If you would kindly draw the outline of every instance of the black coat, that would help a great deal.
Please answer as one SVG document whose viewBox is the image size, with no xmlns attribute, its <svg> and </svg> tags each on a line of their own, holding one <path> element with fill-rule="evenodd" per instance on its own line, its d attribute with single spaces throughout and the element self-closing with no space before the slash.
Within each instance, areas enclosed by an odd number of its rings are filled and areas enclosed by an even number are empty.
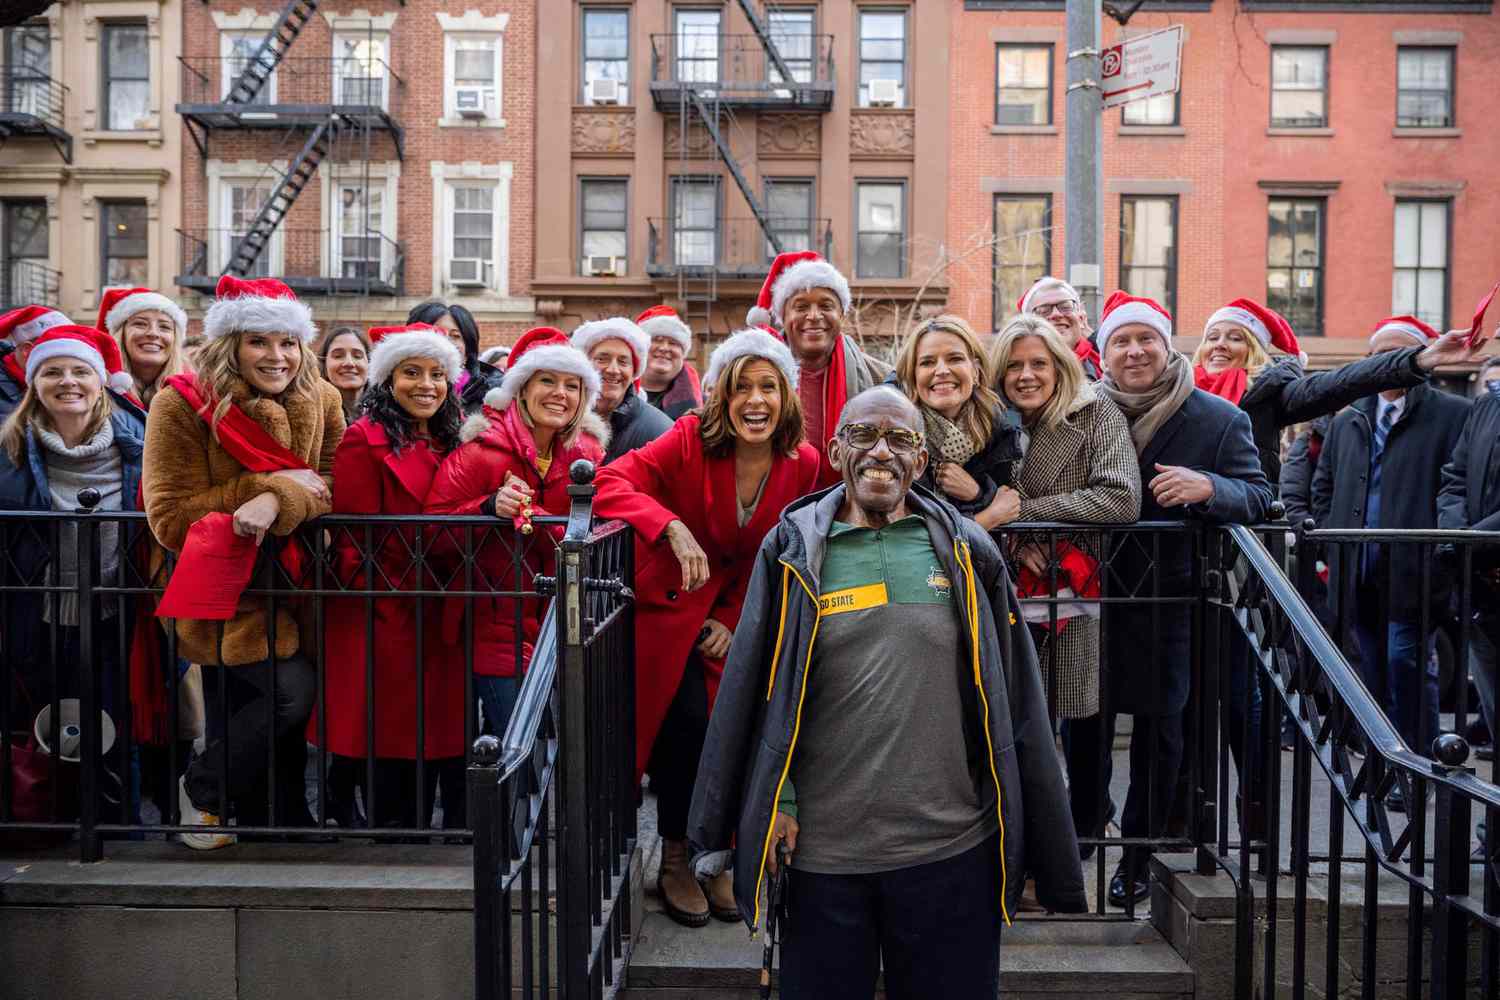
<svg viewBox="0 0 1500 1000">
<path fill-rule="evenodd" d="M 505 374 L 502 370 L 484 362 L 476 361 L 474 369 L 460 394 L 460 400 L 464 414 L 468 416 L 478 412 L 482 408 L 485 395 L 492 389 L 500 387 Z"/>
<path fill-rule="evenodd" d="M 1016 411 L 997 408 L 994 414 L 994 424 L 990 439 L 986 447 L 964 463 L 964 469 L 979 486 L 979 495 L 973 501 L 961 501 L 942 492 L 936 484 L 936 460 L 932 458 L 918 483 L 951 503 L 965 516 L 972 517 L 989 506 L 1001 486 L 1012 485 L 1015 464 L 1024 456 L 1022 429 Z"/>
<path fill-rule="evenodd" d="M 1473 403 L 1450 459 L 1441 472 L 1441 484 L 1437 502 L 1438 527 L 1446 529 L 1500 530 L 1500 398 L 1485 392 Z"/>
<path fill-rule="evenodd" d="M 1252 441 L 1250 419 L 1243 410 L 1218 397 L 1196 388 L 1156 433 L 1138 460 L 1143 490 L 1140 520 L 1255 524 L 1266 519 L 1273 496 Z M 1180 711 L 1187 702 L 1191 671 L 1192 606 L 1188 604 L 1141 604 L 1104 604 L 1109 709 L 1118 713 L 1165 714 Z M 1149 535 L 1129 532 L 1120 534 L 1112 554 L 1105 596 L 1186 597 L 1196 596 L 1192 538 L 1179 531 L 1159 537 L 1155 564 Z M 1213 479 L 1214 497 L 1203 505 L 1161 508 L 1148 484 L 1158 475 L 1157 464 L 1188 467 Z"/>
<path fill-rule="evenodd" d="M 1404 412 L 1389 432 L 1382 460 L 1382 490 L 1379 528 L 1429 529 L 1437 526 L 1437 502 L 1443 467 L 1454 453 L 1470 409 L 1470 401 L 1423 384 L 1408 391 Z M 1346 409 L 1334 419 L 1312 483 L 1313 515 L 1320 528 L 1357 529 L 1364 527 L 1367 506 L 1371 443 L 1377 411 L 1377 397 L 1371 396 Z M 1391 588 L 1390 615 L 1402 620 L 1415 621 L 1420 615 L 1421 554 L 1417 545 L 1394 545 L 1389 548 L 1390 569 L 1397 584 Z M 1345 546 L 1342 558 L 1330 558 L 1330 593 L 1340 595 L 1341 562 L 1358 565 L 1358 547 Z M 1447 601 L 1447 579 L 1436 565 L 1433 574 L 1432 607 L 1439 607 Z"/>
<path fill-rule="evenodd" d="M 1250 416 L 1253 435 L 1267 479 L 1274 487 L 1280 482 L 1281 470 L 1279 432 L 1285 427 L 1336 412 L 1357 400 L 1386 389 L 1407 388 L 1425 383 L 1428 375 L 1417 366 L 1414 360 L 1423 348 L 1414 347 L 1374 355 L 1329 371 L 1306 374 L 1298 360 L 1289 357 L 1281 358 L 1264 368 L 1244 394 L 1239 405 Z"/>
<path fill-rule="evenodd" d="M 1312 518 L 1311 483 L 1321 455 L 1321 449 L 1332 423 L 1331 416 L 1325 415 L 1316 419 L 1310 428 L 1296 438 L 1281 469 L 1280 498 L 1285 509 L 1286 520 L 1295 528 Z"/>
<path fill-rule="evenodd" d="M 628 389 L 622 403 L 609 414 L 610 438 L 602 465 L 607 465 L 626 453 L 642 446 L 659 437 L 672 427 L 673 421 L 633 389 Z"/>
</svg>

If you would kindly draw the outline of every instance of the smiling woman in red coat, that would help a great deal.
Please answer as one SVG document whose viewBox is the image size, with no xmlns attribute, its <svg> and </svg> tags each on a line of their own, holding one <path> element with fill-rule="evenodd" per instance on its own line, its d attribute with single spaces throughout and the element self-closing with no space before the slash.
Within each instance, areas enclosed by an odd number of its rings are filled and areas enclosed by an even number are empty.
<svg viewBox="0 0 1500 1000">
<path fill-rule="evenodd" d="M 550 571 L 558 531 L 525 535 L 514 529 L 528 515 L 567 515 L 570 465 L 579 458 L 600 464 L 608 438 L 608 428 L 592 410 L 601 382 L 593 363 L 560 330 L 544 327 L 527 331 L 514 346 L 502 384 L 485 394 L 483 410 L 464 422 L 462 443 L 439 467 L 424 508 L 437 514 L 484 514 L 500 518 L 499 530 L 474 532 L 477 585 L 504 591 L 534 590 L 534 576 Z M 473 685 L 497 734 L 504 730 L 539 631 L 542 599 L 523 599 L 518 610 L 515 598 L 474 599 Z M 465 598 L 445 601 L 444 640 L 461 650 Z"/>
<path fill-rule="evenodd" d="M 335 771 L 352 764 L 356 781 L 365 783 L 365 757 L 374 756 L 375 789 L 364 788 L 368 824 L 409 828 L 418 826 L 415 759 L 440 762 L 424 774 L 423 826 L 431 814 L 434 793 L 441 779 L 446 827 L 464 826 L 463 672 L 441 643 L 440 602 L 424 602 L 420 634 L 415 598 L 331 599 L 326 604 L 325 746 L 335 755 Z M 462 414 L 452 385 L 461 370 L 462 356 L 441 332 L 423 324 L 370 330 L 371 351 L 360 415 L 346 432 L 334 457 L 333 514 L 419 515 L 442 456 L 457 446 Z M 431 579 L 423 581 L 415 558 L 417 529 L 376 527 L 372 535 L 374 572 L 366 575 L 363 531 L 335 530 L 334 550 L 341 584 L 352 589 L 407 590 L 435 586 Z M 425 724 L 418 747 L 417 682 L 421 670 Z M 374 727 L 367 728 L 367 677 L 374 677 Z M 319 714 L 308 722 L 308 739 L 319 741 Z M 367 644 L 367 615 L 373 615 L 371 643 Z"/>
<path fill-rule="evenodd" d="M 804 441 L 796 362 L 786 344 L 759 329 L 735 333 L 713 352 L 705 382 L 709 396 L 700 415 L 683 415 L 664 436 L 618 459 L 599 473 L 595 514 L 628 521 L 636 531 L 637 771 L 650 770 L 664 848 L 658 890 L 669 916 L 688 926 L 704 926 L 711 914 L 725 920 L 738 920 L 729 872 L 700 885 L 689 868 L 685 839 L 687 815 L 710 711 L 759 545 L 787 504 L 813 490 L 818 472 L 818 452 Z"/>
</svg>

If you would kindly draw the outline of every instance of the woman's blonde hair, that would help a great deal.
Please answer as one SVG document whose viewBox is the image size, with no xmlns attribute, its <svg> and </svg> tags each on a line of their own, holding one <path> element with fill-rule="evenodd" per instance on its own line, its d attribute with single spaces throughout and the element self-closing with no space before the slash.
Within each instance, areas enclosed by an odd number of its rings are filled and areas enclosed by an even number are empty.
<svg viewBox="0 0 1500 1000">
<path fill-rule="evenodd" d="M 1070 408 L 1087 381 L 1080 361 L 1051 323 L 1042 317 L 1031 314 L 1019 314 L 1011 319 L 997 334 L 991 348 L 991 361 L 997 385 L 1003 393 L 1004 380 L 1016 343 L 1027 337 L 1039 338 L 1053 362 L 1055 371 L 1055 385 L 1052 398 L 1041 408 L 1036 421 L 1046 428 L 1055 428 L 1066 420 Z"/>
<path fill-rule="evenodd" d="M 993 388 L 994 378 L 991 363 L 977 335 L 967 322 L 957 315 L 944 314 L 923 322 L 908 336 L 899 349 L 895 365 L 895 373 L 902 391 L 921 408 L 916 386 L 916 370 L 920 340 L 929 333 L 944 332 L 958 337 L 970 355 L 975 367 L 974 389 L 969 399 L 965 401 L 954 421 L 981 450 L 989 444 L 994 427 L 996 409 L 1005 405 Z"/>
<path fill-rule="evenodd" d="M 135 376 L 126 342 L 126 329 L 129 325 L 130 319 L 120 326 L 116 338 L 126 370 L 130 373 L 140 399 L 148 406 L 156 393 L 164 386 L 167 379 L 186 370 L 188 366 L 183 350 L 185 337 L 183 333 L 178 331 L 174 322 L 174 333 L 171 340 L 167 360 L 154 380 L 148 385 Z M 158 310 L 141 310 L 145 312 L 161 312 Z"/>
<path fill-rule="evenodd" d="M 794 457 L 804 439 L 803 415 L 799 396 L 779 366 L 757 355 L 744 355 L 725 365 L 714 386 L 705 386 L 705 401 L 700 414 L 700 435 L 706 454 L 717 457 L 732 453 L 736 437 L 729 415 L 729 401 L 746 366 L 757 361 L 767 361 L 775 372 L 781 396 L 780 414 L 771 441 L 774 453 Z"/>
<path fill-rule="evenodd" d="M 1245 365 L 1250 381 L 1256 378 L 1267 365 L 1271 363 L 1271 357 L 1264 346 L 1254 334 L 1235 323 L 1221 319 L 1220 324 L 1238 327 L 1242 332 L 1248 347 L 1248 352 Z M 1191 360 L 1194 366 L 1200 365 L 1206 354 L 1208 332 L 1207 328 Z"/>
<path fill-rule="evenodd" d="M 579 407 L 558 436 L 558 443 L 565 449 L 573 446 L 593 405 L 583 379 L 579 377 L 580 385 Z M 549 369 L 539 369 L 529 377 L 516 394 L 515 401 L 524 424 L 530 429 L 535 429 L 535 424 L 525 399 L 527 388 L 536 377 L 549 371 L 556 375 L 579 378 L 574 373 Z M 457 394 L 450 383 L 450 393 Z"/>
<path fill-rule="evenodd" d="M 212 432 L 217 440 L 217 425 L 234 401 L 233 395 L 237 381 L 250 385 L 238 368 L 238 351 L 243 337 L 255 331 L 237 331 L 211 339 L 199 351 L 196 360 L 198 379 L 207 396 L 206 403 L 213 406 L 210 422 Z M 307 342 L 293 335 L 299 346 L 300 362 L 297 373 L 278 399 L 308 399 L 317 397 L 322 379 L 317 358 Z"/>
<path fill-rule="evenodd" d="M 26 459 L 26 430 L 34 421 L 47 429 L 55 431 L 55 425 L 36 391 L 34 383 L 29 383 L 18 406 L 0 427 L 0 446 L 13 464 L 19 467 Z M 91 439 L 103 426 L 113 411 L 113 403 L 104 383 L 100 381 L 100 391 L 84 433 L 84 440 Z"/>
</svg>

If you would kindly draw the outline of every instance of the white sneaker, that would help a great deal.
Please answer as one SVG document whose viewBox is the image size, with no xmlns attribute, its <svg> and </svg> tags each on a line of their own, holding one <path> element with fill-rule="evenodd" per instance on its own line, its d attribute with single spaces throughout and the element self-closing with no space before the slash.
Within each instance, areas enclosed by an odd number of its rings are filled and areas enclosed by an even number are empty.
<svg viewBox="0 0 1500 1000">
<path fill-rule="evenodd" d="M 223 826 L 221 819 L 217 815 L 200 810 L 194 804 L 185 789 L 185 778 L 179 778 L 179 805 L 181 826 Z M 180 834 L 182 842 L 191 848 L 204 851 L 217 849 L 229 846 L 235 842 L 235 838 L 228 834 L 194 833 Z"/>
</svg>

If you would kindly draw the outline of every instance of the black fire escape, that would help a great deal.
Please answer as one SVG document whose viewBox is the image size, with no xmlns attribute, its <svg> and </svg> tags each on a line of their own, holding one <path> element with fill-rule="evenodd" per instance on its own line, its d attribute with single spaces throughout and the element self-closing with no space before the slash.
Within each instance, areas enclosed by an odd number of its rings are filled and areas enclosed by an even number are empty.
<svg viewBox="0 0 1500 1000">
<path fill-rule="evenodd" d="M 648 274 L 655 279 L 676 278 L 678 300 L 710 307 L 719 297 L 719 280 L 760 281 L 772 256 L 786 250 L 812 249 L 827 255 L 832 250 L 830 221 L 816 218 L 811 205 L 805 215 L 774 214 L 753 187 L 731 146 L 730 135 L 740 124 L 738 115 L 779 113 L 820 115 L 830 110 L 835 92 L 832 36 L 814 34 L 811 14 L 788 19 L 775 3 L 760 11 L 750 0 L 736 0 L 753 32 L 747 35 L 687 31 L 677 24 L 673 34 L 652 36 L 652 97 L 658 111 L 669 117 L 668 132 L 675 130 L 679 161 L 668 196 L 667 216 L 649 220 Z M 720 161 L 748 208 L 752 218 L 721 218 L 718 169 L 704 170 Z M 712 191 L 712 218 L 707 218 L 701 200 L 694 204 L 694 184 Z"/>
<path fill-rule="evenodd" d="M 221 132 L 258 134 L 267 140 L 259 158 L 269 165 L 248 189 L 264 193 L 252 217 L 245 207 L 213 229 L 179 230 L 180 264 L 177 285 L 211 292 L 221 275 L 279 277 L 301 295 L 402 295 L 405 247 L 384 235 L 382 223 L 397 211 L 393 203 L 372 210 L 370 163 L 387 150 L 404 159 L 404 131 L 398 123 L 397 102 L 403 86 L 383 57 L 389 45 L 370 28 L 367 41 L 354 52 L 314 58 L 288 55 L 302 30 L 318 9 L 319 0 L 290 0 L 256 49 L 221 58 L 182 58 L 182 102 L 176 105 L 201 156 L 208 160 L 211 137 Z M 342 213 L 334 202 L 329 228 L 291 228 L 281 225 L 324 163 L 340 166 L 337 178 L 352 190 L 339 192 L 353 209 Z M 279 236 L 285 260 L 274 275 L 270 269 L 273 243 Z M 322 184 L 333 184 L 336 179 L 325 169 Z"/>
</svg>

